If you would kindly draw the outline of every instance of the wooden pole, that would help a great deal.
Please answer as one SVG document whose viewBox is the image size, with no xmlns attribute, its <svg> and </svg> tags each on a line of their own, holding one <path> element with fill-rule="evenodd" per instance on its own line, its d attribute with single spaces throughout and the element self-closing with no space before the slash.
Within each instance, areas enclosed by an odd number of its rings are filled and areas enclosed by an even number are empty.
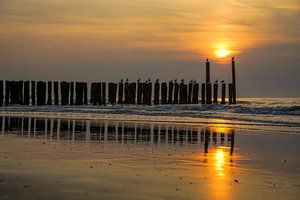
<svg viewBox="0 0 300 200">
<path fill-rule="evenodd" d="M 167 104 L 167 99 L 168 101 L 167 96 L 168 98 L 167 87 L 167 83 L 165 82 L 164 81 L 161 85 L 161 104 Z"/>
<path fill-rule="evenodd" d="M 70 84 L 70 105 L 74 105 L 74 83 L 73 80 Z"/>
<path fill-rule="evenodd" d="M 129 102 L 129 87 L 128 78 L 125 83 L 125 90 L 124 88 L 125 94 L 125 104 L 128 104 Z"/>
<path fill-rule="evenodd" d="M 90 104 L 95 105 L 97 104 L 95 97 L 96 99 L 96 91 L 97 83 L 93 82 L 92 84 L 91 82 L 91 86 L 90 99 Z"/>
<path fill-rule="evenodd" d="M 209 63 L 208 59 L 206 59 L 206 83 L 209 83 L 210 81 L 210 61 Z"/>
<path fill-rule="evenodd" d="M 59 105 L 59 97 L 58 88 L 59 86 L 57 81 L 56 81 L 53 83 L 54 87 L 54 103 L 55 105 Z"/>
<path fill-rule="evenodd" d="M 118 95 L 118 104 L 123 104 L 123 100 L 124 86 L 123 81 L 122 79 L 120 83 L 119 81 Z"/>
<path fill-rule="evenodd" d="M 87 87 L 87 83 L 83 82 L 85 83 L 82 83 L 83 90 L 84 104 L 85 105 L 89 104 L 88 103 L 88 92 L 86 91 L 88 91 Z"/>
<path fill-rule="evenodd" d="M 48 96 L 47 105 L 52 105 L 52 82 L 50 81 L 48 81 Z"/>
<path fill-rule="evenodd" d="M 174 85 L 173 81 L 169 81 L 169 85 L 168 100 L 168 104 L 172 104 L 173 102 L 173 89 Z"/>
<path fill-rule="evenodd" d="M 116 96 L 117 88 L 117 84 L 113 83 L 109 83 L 108 85 L 109 99 L 109 103 L 113 105 L 116 104 Z"/>
<path fill-rule="evenodd" d="M 19 81 L 18 84 L 19 98 L 19 104 L 23 105 L 24 101 L 23 94 L 24 96 L 23 88 L 24 90 L 24 81 Z"/>
<path fill-rule="evenodd" d="M 63 81 L 63 82 L 60 83 L 61 91 L 61 105 L 68 105 L 69 103 L 69 90 L 70 86 L 68 82 Z"/>
<path fill-rule="evenodd" d="M 224 83 L 222 83 L 222 97 L 221 104 L 225 104 L 226 102 L 225 97 L 226 99 L 226 84 Z"/>
<path fill-rule="evenodd" d="M 192 95 L 193 83 L 191 80 L 190 83 L 188 85 L 188 92 L 187 103 L 190 104 L 192 103 Z"/>
<path fill-rule="evenodd" d="M 0 80 L 0 106 L 4 105 L 3 104 L 4 94 L 3 96 L 4 92 L 3 90 L 4 86 L 3 88 L 4 83 L 3 85 L 3 80 Z"/>
<path fill-rule="evenodd" d="M 130 96 L 129 100 L 129 103 L 132 104 L 136 104 L 136 83 L 130 83 L 129 86 L 129 98 Z"/>
<path fill-rule="evenodd" d="M 102 84 L 103 83 L 100 82 L 96 83 L 95 88 L 95 92 L 94 90 L 95 94 L 94 94 L 95 96 L 95 100 L 94 104 L 97 105 L 101 105 L 103 104 L 102 99 Z"/>
<path fill-rule="evenodd" d="M 35 81 L 31 81 L 31 105 L 36 105 L 36 85 Z"/>
<path fill-rule="evenodd" d="M 148 96 L 147 100 L 147 104 L 150 105 L 151 105 L 152 101 L 152 83 L 150 80 L 147 84 L 147 98 Z"/>
<path fill-rule="evenodd" d="M 229 84 L 229 104 L 233 104 L 233 84 Z"/>
<path fill-rule="evenodd" d="M 213 97 L 213 101 L 214 103 L 218 103 L 218 83 L 214 83 L 213 88 L 213 92 L 214 96 Z"/>
<path fill-rule="evenodd" d="M 211 104 L 212 102 L 212 94 L 211 96 L 212 92 L 212 87 L 211 83 L 206 83 L 206 104 Z"/>
<path fill-rule="evenodd" d="M 205 104 L 206 100 L 206 87 L 205 83 L 202 83 L 201 88 L 201 104 Z"/>
<path fill-rule="evenodd" d="M 5 81 L 5 105 L 9 105 L 10 101 L 10 81 Z"/>
<path fill-rule="evenodd" d="M 160 85 L 158 79 L 157 80 L 155 83 L 154 90 L 154 105 L 158 105 L 159 103 Z"/>
<path fill-rule="evenodd" d="M 174 99 L 173 104 L 178 104 L 179 90 L 179 83 L 176 82 L 178 81 L 175 81 L 174 86 Z"/>
<path fill-rule="evenodd" d="M 46 82 L 40 81 L 38 82 L 37 83 L 37 105 L 45 105 L 46 101 Z"/>
<path fill-rule="evenodd" d="M 138 80 L 137 87 L 137 104 L 139 105 L 143 103 L 142 99 L 143 97 L 143 83 L 140 83 L 140 80 Z"/>
<path fill-rule="evenodd" d="M 101 92 L 102 92 L 101 96 L 102 100 L 102 104 L 105 105 L 106 105 L 106 83 L 104 82 L 102 82 Z"/>
<path fill-rule="evenodd" d="M 236 104 L 236 82 L 235 67 L 235 63 L 234 56 L 231 61 L 232 67 L 232 103 L 235 104 Z"/>
<path fill-rule="evenodd" d="M 193 93 L 192 100 L 193 105 L 194 104 L 198 104 L 199 102 L 198 98 L 199 96 L 199 83 L 194 83 L 193 86 L 193 91 L 192 95 Z"/>
<path fill-rule="evenodd" d="M 30 105 L 30 83 L 29 81 L 25 81 L 24 84 L 24 105 Z"/>
</svg>

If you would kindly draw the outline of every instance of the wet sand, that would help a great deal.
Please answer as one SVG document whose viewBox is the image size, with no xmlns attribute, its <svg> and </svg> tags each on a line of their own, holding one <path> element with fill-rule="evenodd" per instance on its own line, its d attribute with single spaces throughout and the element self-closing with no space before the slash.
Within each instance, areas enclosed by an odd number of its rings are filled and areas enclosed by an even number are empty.
<svg viewBox="0 0 300 200">
<path fill-rule="evenodd" d="M 89 123 L 89 131 L 78 130 L 76 125 L 74 129 L 79 136 L 72 137 L 69 132 L 57 132 L 49 130 L 37 129 L 29 131 L 14 129 L 3 129 L 0 139 L 0 199 L 163 199 L 295 199 L 299 199 L 300 193 L 300 144 L 299 135 L 288 133 L 258 132 L 238 129 L 229 131 L 223 128 L 213 129 L 206 125 L 203 129 L 198 126 L 188 126 L 156 124 L 138 125 L 144 127 L 153 127 L 149 133 L 147 128 L 141 129 L 141 132 L 130 132 L 135 125 L 122 126 L 120 132 L 113 132 L 118 135 L 113 138 L 110 134 L 110 128 L 106 127 L 106 134 L 95 139 L 92 133 L 97 126 Z M 173 132 L 163 135 L 164 127 L 169 127 Z M 143 137 L 131 137 L 129 133 L 135 134 L 144 133 Z M 201 130 L 210 130 L 208 135 Z M 57 130 L 64 129 L 62 123 Z M 155 129 L 158 125 L 159 129 Z M 174 129 L 178 131 L 174 133 Z"/>
</svg>

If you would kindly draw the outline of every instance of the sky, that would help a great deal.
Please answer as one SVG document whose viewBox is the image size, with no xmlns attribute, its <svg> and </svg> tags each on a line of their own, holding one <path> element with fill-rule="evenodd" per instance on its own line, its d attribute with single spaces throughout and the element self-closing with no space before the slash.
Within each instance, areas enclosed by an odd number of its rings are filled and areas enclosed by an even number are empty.
<svg viewBox="0 0 300 200">
<path fill-rule="evenodd" d="M 211 0 L 207 1 L 191 0 L 56 0 L 0 0 L 0 80 L 45 80 L 118 81 L 122 78 L 131 81 L 135 81 L 139 78 L 165 81 L 183 78 L 187 81 L 195 79 L 202 83 L 205 79 L 205 59 L 209 58 L 211 62 L 212 80 L 223 80 L 230 83 L 230 58 L 235 55 L 236 63 L 238 97 L 300 97 L 300 0 Z"/>
</svg>

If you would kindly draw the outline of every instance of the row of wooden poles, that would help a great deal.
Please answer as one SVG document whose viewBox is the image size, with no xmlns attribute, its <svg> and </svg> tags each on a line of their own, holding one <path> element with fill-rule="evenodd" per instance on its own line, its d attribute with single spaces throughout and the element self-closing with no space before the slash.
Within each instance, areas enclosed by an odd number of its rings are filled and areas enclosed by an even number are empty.
<svg viewBox="0 0 300 200">
<path fill-rule="evenodd" d="M 94 105 L 119 104 L 159 105 L 160 104 L 199 104 L 199 91 L 201 90 L 201 104 L 208 104 L 217 103 L 226 104 L 226 84 L 221 82 L 221 101 L 219 102 L 219 84 L 215 83 L 213 84 L 209 82 L 201 84 L 201 89 L 199 83 L 191 81 L 186 85 L 183 80 L 179 83 L 176 81 L 163 82 L 161 83 L 157 80 L 154 84 L 150 81 L 140 82 L 125 82 L 121 81 L 118 83 L 92 82 L 88 90 L 88 83 L 84 82 L 77 82 L 37 81 L 6 81 L 0 80 L 0 106 L 5 105 L 12 105 L 16 104 L 25 105 L 85 105 L 89 104 Z M 234 88 L 232 83 L 228 84 L 229 104 L 235 104 L 234 92 Z M 88 92 L 90 93 L 89 98 L 88 97 Z"/>
</svg>

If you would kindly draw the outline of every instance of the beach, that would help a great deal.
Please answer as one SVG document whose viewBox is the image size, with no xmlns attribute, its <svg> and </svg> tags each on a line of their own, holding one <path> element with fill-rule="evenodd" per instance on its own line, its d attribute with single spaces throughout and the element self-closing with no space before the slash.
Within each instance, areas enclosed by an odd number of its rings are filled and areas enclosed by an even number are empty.
<svg viewBox="0 0 300 200">
<path fill-rule="evenodd" d="M 133 120 L 129 117 L 125 120 L 121 118 L 114 118 L 111 114 L 109 119 L 100 119 L 89 116 L 84 119 L 80 114 L 68 113 L 57 114 L 49 112 L 47 116 L 43 113 L 34 114 L 18 110 L 17 113 L 23 112 L 23 116 L 13 116 L 13 112 L 4 111 L 1 119 L 2 131 L 0 137 L 0 187 L 1 199 L 156 199 L 298 199 L 300 195 L 300 184 L 299 133 L 295 131 L 289 131 L 288 126 L 286 133 L 281 125 L 277 132 L 268 126 L 256 125 L 243 122 L 236 123 L 222 120 L 203 123 L 173 120 Z M 297 125 L 290 130 L 298 130 Z"/>
</svg>

